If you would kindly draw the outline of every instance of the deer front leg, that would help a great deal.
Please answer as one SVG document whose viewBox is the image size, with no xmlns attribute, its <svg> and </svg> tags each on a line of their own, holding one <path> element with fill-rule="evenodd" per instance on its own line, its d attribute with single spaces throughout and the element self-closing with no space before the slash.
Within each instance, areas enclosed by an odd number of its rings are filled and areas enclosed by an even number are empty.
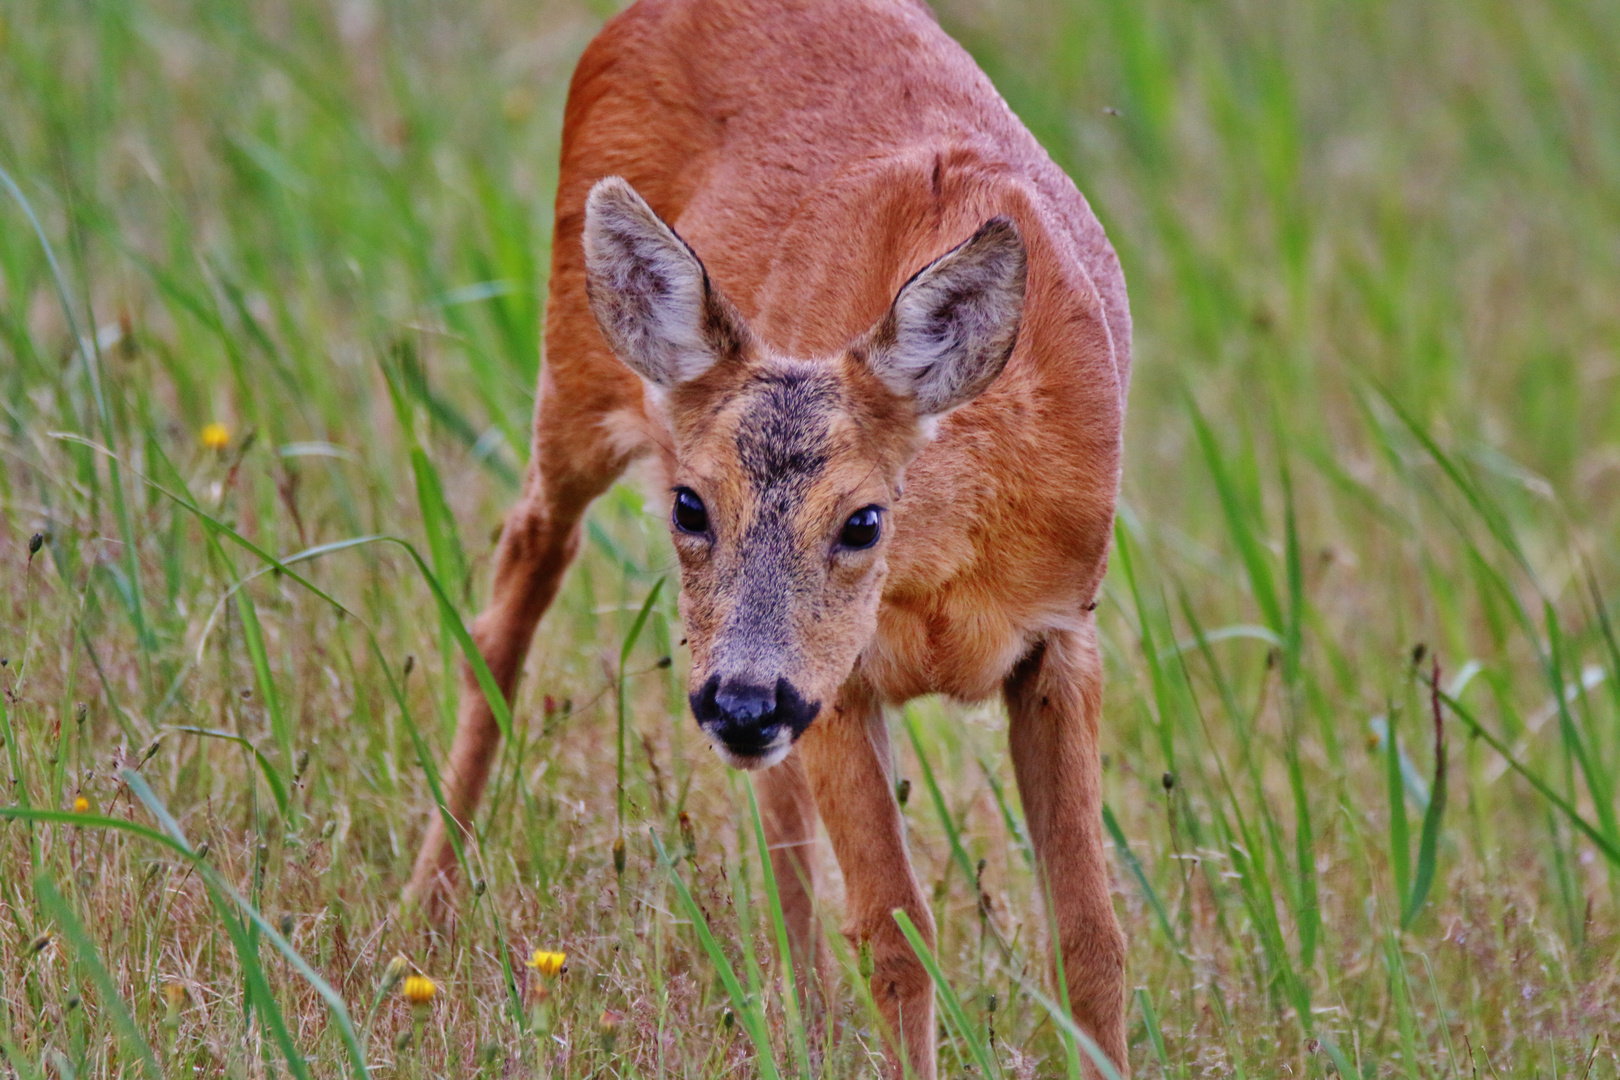
<svg viewBox="0 0 1620 1080">
<path fill-rule="evenodd" d="M 933 1080 L 935 1074 L 933 987 L 930 978 L 892 917 L 894 909 L 904 910 L 932 948 L 935 937 L 933 919 L 908 859 L 900 810 L 893 793 L 888 740 L 879 700 L 858 676 L 845 685 L 834 708 L 825 710 L 797 743 L 814 796 L 846 882 L 845 934 L 854 949 L 869 948 L 873 964 L 870 988 L 886 1028 L 885 1036 L 893 1075 L 901 1078 L 907 1066 L 915 1080 Z"/>
<path fill-rule="evenodd" d="M 1016 667 L 1003 688 L 1009 711 L 1009 739 L 1019 790 L 1056 930 L 1071 1009 L 1076 1022 L 1110 1058 L 1122 1075 L 1128 1073 L 1125 1034 L 1125 942 L 1113 908 L 1102 834 L 1099 729 L 1101 710 L 1101 670 L 1094 637 L 1089 626 L 1082 632 L 1053 634 Z M 1101 1076 L 1087 1058 L 1087 1077 Z"/>
<path fill-rule="evenodd" d="M 489 604 L 476 619 L 470 632 L 506 702 L 510 704 L 539 620 L 555 598 L 562 576 L 577 552 L 581 520 L 590 503 L 622 473 L 631 454 L 611 439 L 603 418 L 616 406 L 623 406 L 624 389 L 597 377 L 598 399 L 571 391 L 569 372 L 585 363 L 559 360 L 542 377 L 534 445 L 523 494 L 507 516 L 496 551 L 492 594 Z M 458 828 L 465 830 L 485 787 L 500 735 L 490 704 L 469 665 L 464 664 L 456 731 L 446 772 L 445 803 Z M 442 814 L 434 813 L 404 898 L 425 904 L 432 915 L 440 915 L 454 877 L 455 855 Z"/>
<path fill-rule="evenodd" d="M 578 514 L 560 515 L 536 500 L 525 498 L 508 515 L 497 551 L 494 592 L 490 604 L 476 619 L 470 632 L 505 699 L 510 703 L 540 616 L 549 605 L 578 545 Z M 484 790 L 501 734 L 489 703 L 470 666 L 463 661 L 460 706 L 446 774 L 445 804 L 460 829 L 467 826 Z M 423 902 L 436 914 L 446 897 L 455 874 L 455 854 L 442 814 L 434 813 L 405 895 L 407 899 Z"/>
</svg>

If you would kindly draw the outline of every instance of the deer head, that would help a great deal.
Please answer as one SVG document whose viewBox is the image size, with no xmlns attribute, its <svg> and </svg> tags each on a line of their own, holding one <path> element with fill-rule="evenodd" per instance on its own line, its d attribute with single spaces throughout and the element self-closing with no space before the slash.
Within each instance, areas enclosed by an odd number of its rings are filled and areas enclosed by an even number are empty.
<svg viewBox="0 0 1620 1080">
<path fill-rule="evenodd" d="M 736 767 L 761 768 L 777 763 L 834 697 L 874 635 L 894 530 L 890 518 L 907 464 L 926 443 L 938 418 L 975 398 L 1000 374 L 1016 342 L 1024 294 L 1026 250 L 1010 218 L 995 217 L 902 285 L 885 317 L 834 357 L 783 357 L 765 345 L 714 285 L 696 253 L 619 177 L 596 183 L 587 199 L 584 237 L 590 305 L 608 346 L 646 382 L 650 407 L 662 412 L 673 440 L 670 529 L 682 570 L 681 612 L 692 655 L 689 689 L 692 712 L 722 757 Z"/>
</svg>

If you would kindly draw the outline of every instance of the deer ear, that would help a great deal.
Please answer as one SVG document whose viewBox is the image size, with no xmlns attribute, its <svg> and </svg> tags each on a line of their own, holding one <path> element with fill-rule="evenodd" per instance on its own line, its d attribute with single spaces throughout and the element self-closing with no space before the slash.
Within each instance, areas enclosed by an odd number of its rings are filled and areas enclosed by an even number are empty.
<svg viewBox="0 0 1620 1080">
<path fill-rule="evenodd" d="M 925 267 L 900 289 L 889 312 L 870 335 L 868 365 L 896 394 L 912 399 L 919 416 L 937 416 L 970 401 L 990 385 L 1005 366 L 1017 340 L 1025 292 L 1026 256 L 1023 241 L 1011 219 L 1000 215 L 985 223 L 971 238 Z"/>
<path fill-rule="evenodd" d="M 623 178 L 614 176 L 597 181 L 587 196 L 583 238 L 589 303 L 605 341 L 619 359 L 651 383 L 667 389 L 700 376 L 722 358 L 743 350 L 749 331 L 738 314 L 713 287 L 698 256 Z"/>
</svg>

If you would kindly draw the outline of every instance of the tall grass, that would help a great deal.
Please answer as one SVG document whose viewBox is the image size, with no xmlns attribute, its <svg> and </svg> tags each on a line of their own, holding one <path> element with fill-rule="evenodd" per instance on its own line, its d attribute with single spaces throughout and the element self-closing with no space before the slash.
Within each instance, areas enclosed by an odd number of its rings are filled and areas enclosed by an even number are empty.
<svg viewBox="0 0 1620 1080">
<path fill-rule="evenodd" d="M 469 888 L 446 926 L 401 918 L 394 904 L 438 792 L 470 617 L 487 593 L 493 530 L 521 475 L 538 366 L 558 125 L 571 63 L 612 5 L 281 0 L 11 0 L 0 17 L 0 778 L 0 1047 L 18 1076 L 219 1075 L 869 1076 L 881 1054 L 877 1016 L 828 905 L 830 1018 L 777 961 L 779 903 L 752 803 L 691 733 L 663 512 L 626 483 L 593 508 L 582 554 L 538 637 L 483 809 L 459 842 Z M 942 0 L 939 13 L 1096 207 L 1125 263 L 1135 320 L 1135 361 L 1121 517 L 1098 620 L 1107 671 L 1105 800 L 1118 908 L 1130 939 L 1132 1065 L 1139 1075 L 1620 1076 L 1612 1032 L 1620 1007 L 1620 645 L 1615 631 L 1620 474 L 1620 9 L 1599 0 L 1441 0 L 1428 4 Z M 911 846 L 938 924 L 942 1075 L 1068 1075 L 1086 1050 L 1064 1022 L 999 708 L 918 701 L 893 727 Z M 396 952 L 440 985 L 422 1025 L 385 974 Z M 567 951 L 569 973 L 549 983 L 522 963 L 534 948 Z M 211 421 L 229 429 L 223 449 L 199 442 Z"/>
</svg>

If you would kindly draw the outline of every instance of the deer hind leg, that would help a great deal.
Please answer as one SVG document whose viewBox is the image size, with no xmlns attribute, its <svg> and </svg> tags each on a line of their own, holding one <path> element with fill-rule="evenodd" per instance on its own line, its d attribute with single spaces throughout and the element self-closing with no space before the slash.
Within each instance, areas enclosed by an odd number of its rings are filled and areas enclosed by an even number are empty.
<svg viewBox="0 0 1620 1080">
<path fill-rule="evenodd" d="M 624 392 L 581 400 L 558 390 L 549 370 L 542 379 L 533 448 L 522 494 L 506 518 L 496 552 L 492 598 L 473 624 L 471 634 L 505 699 L 510 704 L 539 619 L 554 600 L 561 578 L 578 549 L 581 520 L 587 508 L 622 472 L 636 451 L 604 421 L 618 408 L 632 421 L 640 416 L 640 398 Z M 498 724 L 471 667 L 463 663 L 460 707 L 446 775 L 445 805 L 461 829 L 466 829 L 483 791 L 500 736 Z M 442 814 L 434 814 L 405 895 L 437 911 L 454 881 L 456 856 Z M 640 390 L 632 380 L 626 390 Z"/>
<path fill-rule="evenodd" d="M 814 910 L 813 847 L 815 840 L 816 806 L 804 762 L 796 748 L 777 766 L 752 774 L 781 904 L 798 995 L 807 1019 L 821 1011 L 818 987 L 821 953 Z"/>
<path fill-rule="evenodd" d="M 1052 634 L 1015 668 L 1003 687 L 1009 711 L 1009 737 L 1017 781 L 1050 908 L 1074 1020 L 1111 1059 L 1122 1074 L 1126 1074 L 1124 939 L 1113 907 L 1102 835 L 1099 724 L 1101 712 L 1101 666 L 1090 625 L 1082 631 Z M 1087 1059 L 1087 1076 L 1100 1076 Z"/>
<path fill-rule="evenodd" d="M 909 862 L 900 810 L 894 794 L 888 739 L 879 699 L 858 676 L 845 685 L 834 708 L 825 710 L 806 731 L 797 747 L 846 883 L 845 935 L 855 949 L 869 948 L 873 966 L 870 988 L 885 1025 L 892 1074 L 898 1079 L 908 1071 L 917 1080 L 933 1080 L 935 1074 L 933 986 L 924 968 L 891 915 L 896 908 L 904 910 L 932 948 L 936 936 L 932 916 Z"/>
</svg>

